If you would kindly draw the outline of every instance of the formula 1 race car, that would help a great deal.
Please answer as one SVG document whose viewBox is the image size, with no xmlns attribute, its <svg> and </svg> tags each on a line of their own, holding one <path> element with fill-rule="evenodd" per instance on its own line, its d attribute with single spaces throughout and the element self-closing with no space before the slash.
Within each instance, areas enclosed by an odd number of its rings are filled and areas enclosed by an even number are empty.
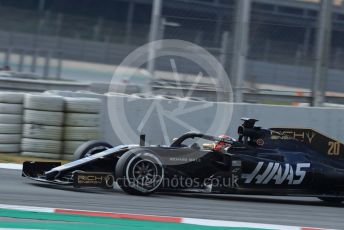
<svg viewBox="0 0 344 230">
<path fill-rule="evenodd" d="M 76 160 L 63 165 L 57 162 L 24 162 L 22 175 L 37 181 L 77 187 L 94 187 L 113 188 L 116 182 L 121 189 L 130 194 L 139 195 L 145 195 L 160 191 L 169 192 L 193 192 L 233 194 L 286 195 L 319 197 L 322 201 L 331 202 L 342 202 L 344 198 L 344 148 L 343 144 L 311 129 L 289 128 L 275 128 L 265 129 L 255 126 L 257 120 L 245 118 L 242 125 L 238 129 L 239 138 L 235 139 L 224 135 L 216 137 L 198 133 L 187 133 L 174 140 L 170 146 L 145 146 L 144 135 L 141 136 L 140 145 L 122 145 L 114 147 L 107 143 L 96 141 L 92 141 L 85 143 L 78 148 L 75 153 Z"/>
</svg>

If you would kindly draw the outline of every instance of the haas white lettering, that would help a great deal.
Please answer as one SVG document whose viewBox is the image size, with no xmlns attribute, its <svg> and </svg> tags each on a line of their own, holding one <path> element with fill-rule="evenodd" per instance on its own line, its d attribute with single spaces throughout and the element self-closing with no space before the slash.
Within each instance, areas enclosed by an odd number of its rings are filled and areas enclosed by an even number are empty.
<svg viewBox="0 0 344 230">
<path fill-rule="evenodd" d="M 265 170 L 260 170 L 263 168 L 264 162 L 259 162 L 253 172 L 249 174 L 244 174 L 241 176 L 245 179 L 245 183 L 250 183 L 254 182 L 257 184 L 267 184 L 271 181 L 273 181 L 277 184 L 281 184 L 286 181 L 288 181 L 288 184 L 298 185 L 302 183 L 306 175 L 306 169 L 310 167 L 310 163 L 300 163 L 296 164 L 296 168 L 294 168 L 288 163 L 284 164 L 269 162 Z"/>
</svg>

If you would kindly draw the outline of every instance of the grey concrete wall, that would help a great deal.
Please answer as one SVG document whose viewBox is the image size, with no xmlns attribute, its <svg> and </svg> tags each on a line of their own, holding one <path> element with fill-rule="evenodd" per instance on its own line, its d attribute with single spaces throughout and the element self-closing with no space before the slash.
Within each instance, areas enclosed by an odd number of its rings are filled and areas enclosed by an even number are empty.
<svg viewBox="0 0 344 230">
<path fill-rule="evenodd" d="M 182 124 L 165 117 L 166 134 L 169 140 L 188 131 L 197 129 L 201 132 L 207 132 L 211 135 L 217 135 L 225 133 L 237 138 L 236 129 L 241 124 L 240 117 L 251 117 L 260 120 L 257 124 L 263 127 L 296 127 L 313 128 L 332 137 L 344 142 L 344 109 L 336 108 L 317 108 L 282 106 L 277 106 L 253 104 L 233 104 L 233 114 L 229 128 L 223 127 L 226 131 L 219 129 L 208 131 L 210 125 L 214 120 L 216 108 L 220 108 L 220 118 L 215 121 L 221 125 L 230 117 L 226 110 L 230 105 L 227 103 L 215 103 L 191 101 L 184 102 L 176 100 L 129 97 L 121 95 L 106 96 L 102 95 L 81 93 L 58 92 L 65 96 L 76 96 L 97 97 L 103 99 L 102 121 L 103 139 L 115 145 L 138 143 L 138 138 L 131 141 L 124 141 L 118 136 L 124 136 L 133 131 L 125 130 L 121 130 L 123 127 L 130 127 L 136 134 L 143 133 L 147 134 L 147 143 L 152 144 L 166 144 L 166 136 L 162 130 L 158 109 L 152 110 L 151 116 L 147 120 L 141 132 L 137 131 L 137 128 L 153 102 L 158 101 L 161 114 L 161 109 L 168 115 L 172 114 L 181 103 L 185 104 L 184 112 L 195 110 L 178 117 L 183 121 L 196 129 L 189 128 Z M 123 99 L 124 105 L 115 105 L 110 108 L 112 111 L 111 119 L 117 119 L 119 126 L 124 126 L 112 128 L 107 103 L 108 98 L 118 98 Z M 203 107 L 199 110 L 193 109 Z M 128 122 L 129 126 L 125 123 Z"/>
<path fill-rule="evenodd" d="M 259 125 L 265 127 L 298 127 L 313 128 L 332 137 L 336 138 L 344 142 L 344 109 L 324 108 L 306 108 L 286 106 L 275 106 L 247 104 L 234 104 L 232 120 L 229 127 L 225 133 L 235 137 L 237 136 L 237 127 L 241 124 L 240 117 L 252 117 L 260 120 Z M 196 111 L 185 115 L 183 121 L 193 124 L 202 132 L 206 132 L 209 127 L 209 123 L 213 122 L 214 116 L 213 106 L 201 111 Z M 158 118 L 157 111 L 154 111 L 151 119 L 147 121 L 146 128 L 142 130 L 147 136 L 147 142 L 151 144 L 165 144 L 165 142 Z M 127 118 L 134 127 L 144 116 L 148 105 L 155 99 L 139 99 L 136 103 L 126 107 Z M 166 119 L 167 132 L 170 139 L 180 135 L 185 132 L 190 131 L 172 121 Z M 116 144 L 120 143 L 118 136 L 113 130 L 108 120 L 109 119 L 106 114 L 103 118 L 106 125 L 104 131 L 104 138 L 108 141 Z M 209 103 L 207 102 L 189 102 L 187 109 L 197 105 Z M 164 106 L 169 104 L 169 100 L 161 100 L 160 103 Z M 215 135 L 221 134 L 216 131 L 208 134 Z M 171 104 L 181 103 L 177 101 L 172 101 Z M 227 117 L 227 114 L 222 114 L 223 117 Z M 218 106 L 228 106 L 224 104 Z"/>
</svg>

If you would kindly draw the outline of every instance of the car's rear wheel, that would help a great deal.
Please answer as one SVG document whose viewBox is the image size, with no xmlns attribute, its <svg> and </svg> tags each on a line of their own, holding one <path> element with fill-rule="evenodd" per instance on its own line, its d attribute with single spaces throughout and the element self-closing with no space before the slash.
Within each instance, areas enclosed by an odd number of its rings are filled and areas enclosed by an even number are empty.
<svg viewBox="0 0 344 230">
<path fill-rule="evenodd" d="M 76 160 L 84 158 L 95 154 L 106 150 L 112 148 L 113 146 L 106 142 L 93 140 L 94 141 L 90 141 L 86 142 L 78 147 L 74 153 L 74 159 Z"/>
<path fill-rule="evenodd" d="M 319 197 L 319 199 L 325 202 L 330 203 L 340 203 L 344 201 L 344 200 L 343 198 L 329 197 Z"/>
<path fill-rule="evenodd" d="M 162 182 L 164 178 L 164 169 L 161 161 L 152 151 L 144 149 L 138 149 L 134 150 L 131 150 L 127 152 L 121 157 L 117 163 L 115 172 L 117 183 L 123 191 L 133 195 L 148 195 L 154 192 L 158 189 Z"/>
</svg>

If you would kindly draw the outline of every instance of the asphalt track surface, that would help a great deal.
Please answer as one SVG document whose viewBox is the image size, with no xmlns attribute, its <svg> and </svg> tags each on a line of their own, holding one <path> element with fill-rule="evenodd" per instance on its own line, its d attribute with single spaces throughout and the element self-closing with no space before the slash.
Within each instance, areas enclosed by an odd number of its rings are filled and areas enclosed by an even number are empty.
<svg viewBox="0 0 344 230">
<path fill-rule="evenodd" d="M 344 204 L 333 206 L 328 205 L 314 198 L 275 197 L 253 196 L 214 195 L 196 194 L 154 194 L 148 197 L 132 196 L 126 194 L 119 190 L 106 190 L 85 188 L 81 189 L 42 184 L 21 177 L 20 171 L 16 170 L 0 169 L 0 204 L 22 205 L 57 208 L 63 208 L 130 213 L 160 215 L 197 218 L 239 221 L 258 223 L 291 225 L 337 229 L 344 229 Z"/>
</svg>

